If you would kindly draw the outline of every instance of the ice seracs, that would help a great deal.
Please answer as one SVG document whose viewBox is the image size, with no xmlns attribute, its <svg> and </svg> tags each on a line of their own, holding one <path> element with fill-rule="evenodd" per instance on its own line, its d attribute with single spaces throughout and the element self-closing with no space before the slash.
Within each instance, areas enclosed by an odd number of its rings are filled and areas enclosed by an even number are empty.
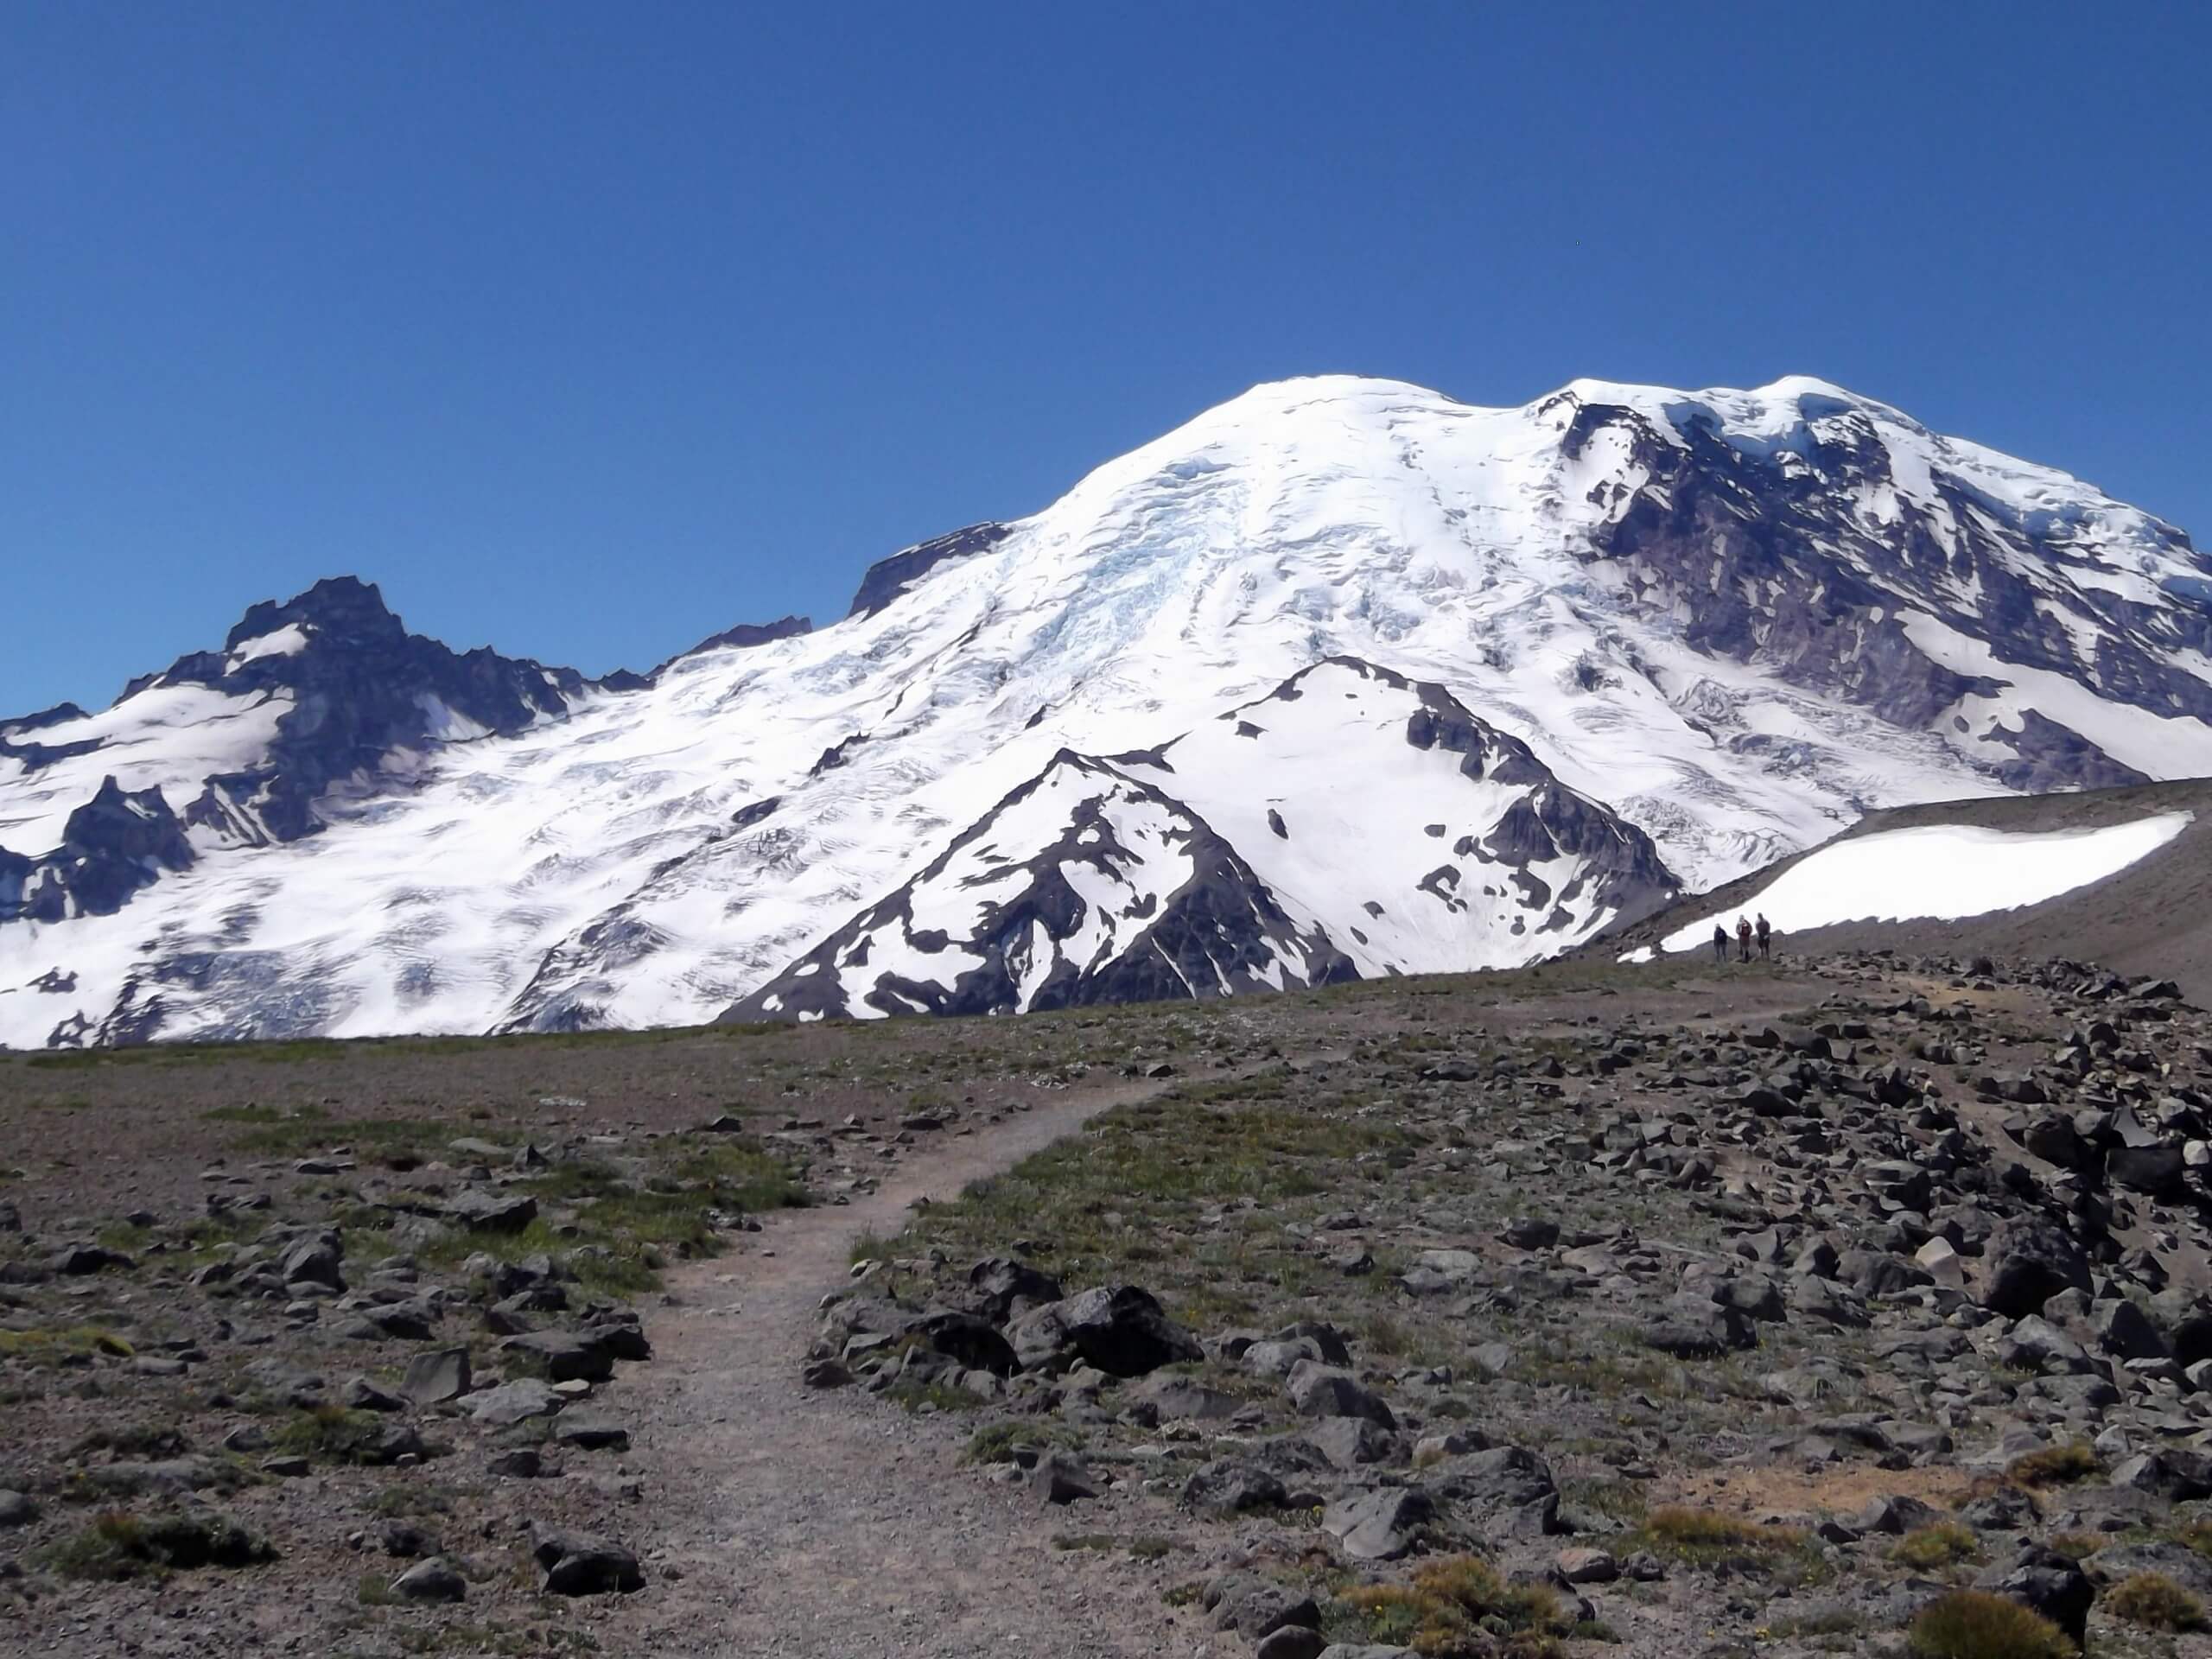
<svg viewBox="0 0 2212 1659">
<path fill-rule="evenodd" d="M 219 651 L 188 656 L 103 714 L 0 723 L 0 1042 L 641 1025 L 709 1020 L 734 1007 L 877 1014 L 1121 995 L 1165 960 L 1144 995 L 1518 963 L 1592 938 L 1663 892 L 1704 889 L 1826 840 L 1876 804 L 2212 773 L 2212 568 L 2179 531 L 2069 477 L 1930 432 L 1895 410 L 1820 381 L 1688 392 L 1579 381 L 1521 408 L 1478 409 L 1401 382 L 1328 377 L 1261 385 L 1095 471 L 1038 514 L 918 543 L 871 570 L 844 621 L 729 630 L 646 675 L 582 676 L 410 637 L 365 584 L 338 582 L 251 612 Z M 158 794 L 194 853 L 97 915 L 55 887 L 61 831 L 111 775 L 125 795 Z M 1102 840 L 1048 857 L 1086 811 Z M 1027 904 L 1043 931 L 998 926 Z"/>
</svg>

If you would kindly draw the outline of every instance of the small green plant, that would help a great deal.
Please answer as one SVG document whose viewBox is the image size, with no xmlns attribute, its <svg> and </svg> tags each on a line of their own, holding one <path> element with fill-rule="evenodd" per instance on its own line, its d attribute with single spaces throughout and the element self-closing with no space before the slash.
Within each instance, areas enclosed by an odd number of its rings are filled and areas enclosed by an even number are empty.
<svg viewBox="0 0 2212 1659">
<path fill-rule="evenodd" d="M 1784 1552 L 1802 1548 L 1808 1540 L 1802 1529 L 1762 1525 L 1715 1511 L 1678 1505 L 1662 1505 L 1647 1510 L 1639 1535 L 1643 1543 L 1656 1554 L 1691 1563 L 1708 1562 L 1736 1555 Z"/>
<path fill-rule="evenodd" d="M 2008 1465 L 2007 1474 L 2015 1483 L 2030 1488 L 2073 1484 L 2097 1473 L 2100 1465 L 2093 1446 L 2079 1440 L 2044 1448 L 2021 1456 Z"/>
<path fill-rule="evenodd" d="M 299 1412 L 274 1435 L 273 1445 L 281 1452 L 312 1457 L 334 1463 L 349 1464 L 371 1460 L 371 1449 L 381 1437 L 386 1426 L 376 1414 L 325 1403 Z"/>
<path fill-rule="evenodd" d="M 238 1567 L 274 1560 L 276 1553 L 268 1543 L 227 1518 L 204 1514 L 159 1516 L 147 1520 L 127 1511 L 111 1510 L 101 1513 L 42 1553 L 43 1564 L 62 1576 L 87 1580 L 118 1581 L 207 1567 Z"/>
<path fill-rule="evenodd" d="M 1920 1571 L 1937 1571 L 1973 1559 L 1979 1554 L 1979 1539 L 1971 1529 L 1957 1522 L 1943 1521 L 1916 1528 L 1904 1535 L 1891 1550 L 1891 1559 L 1899 1564 Z"/>
<path fill-rule="evenodd" d="M 1548 1586 L 1512 1584 L 1479 1557 L 1461 1556 L 1436 1559 L 1415 1569 L 1410 1583 L 1364 1585 L 1344 1592 L 1340 1599 L 1370 1642 L 1408 1647 L 1426 1659 L 1488 1659 L 1503 1653 L 1516 1659 L 1536 1659 L 1557 1650 L 1552 1638 L 1570 1627 L 1556 1593 Z"/>
<path fill-rule="evenodd" d="M 1909 1648 L 1916 1659 L 2075 1659 L 2075 1646 L 2056 1625 L 2021 1605 L 1999 1595 L 1962 1589 L 1943 1596 L 1922 1610 L 1910 1628 Z"/>
<path fill-rule="evenodd" d="M 2104 1599 L 2105 1610 L 2114 1618 L 2151 1630 L 2174 1632 L 2196 1629 L 2204 1623 L 2205 1611 L 2202 1602 L 2169 1577 L 2153 1571 L 2134 1574 L 2113 1589 Z"/>
<path fill-rule="evenodd" d="M 93 1325 L 15 1329 L 0 1328 L 0 1357 L 18 1357 L 32 1363 L 51 1363 L 72 1355 L 99 1354 L 127 1359 L 136 1352 L 130 1344 L 118 1334 Z"/>
</svg>

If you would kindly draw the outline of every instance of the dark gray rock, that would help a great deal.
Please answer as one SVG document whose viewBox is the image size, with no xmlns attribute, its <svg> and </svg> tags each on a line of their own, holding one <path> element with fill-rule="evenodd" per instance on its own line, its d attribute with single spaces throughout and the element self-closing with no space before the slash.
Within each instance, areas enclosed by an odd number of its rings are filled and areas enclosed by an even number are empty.
<svg viewBox="0 0 2212 1659">
<path fill-rule="evenodd" d="M 541 1535 L 534 1544 L 532 1556 L 543 1574 L 541 1588 L 544 1593 L 573 1597 L 611 1593 L 630 1593 L 643 1588 L 644 1579 L 634 1554 L 620 1546 L 586 1535 L 552 1532 Z"/>
<path fill-rule="evenodd" d="M 472 1380 L 469 1351 L 465 1347 L 451 1347 L 417 1353 L 410 1358 L 398 1391 L 418 1406 L 433 1406 L 461 1397 L 469 1392 Z"/>
<path fill-rule="evenodd" d="M 1046 1504 L 1060 1506 L 1099 1497 L 1099 1486 L 1084 1463 L 1070 1452 L 1054 1451 L 1039 1457 L 1027 1480 L 1031 1491 Z"/>
<path fill-rule="evenodd" d="M 526 1228 L 537 1214 L 537 1200 L 529 1194 L 471 1186 L 448 1201 L 440 1214 L 446 1222 L 474 1231 L 517 1233 Z"/>
<path fill-rule="evenodd" d="M 1181 1495 L 1183 1504 L 1201 1514 L 1223 1516 L 1284 1507 L 1289 1494 L 1281 1478 L 1248 1458 L 1223 1458 L 1205 1465 L 1187 1479 Z"/>
<path fill-rule="evenodd" d="M 1411 1553 L 1419 1540 L 1420 1530 L 1435 1518 L 1438 1508 L 1428 1492 L 1418 1487 L 1398 1487 L 1357 1492 L 1331 1503 L 1322 1516 L 1321 1528 L 1335 1537 L 1346 1555 L 1360 1560 L 1394 1560 Z"/>
<path fill-rule="evenodd" d="M 475 1421 L 493 1427 L 507 1427 L 531 1417 L 552 1415 L 562 1408 L 563 1398 L 542 1379 L 524 1376 L 474 1395 L 469 1399 L 469 1414 Z"/>
<path fill-rule="evenodd" d="M 1992 1567 L 1976 1578 L 1976 1586 L 2020 1603 L 2050 1620 L 2079 1645 L 2086 1644 L 2086 1622 L 2095 1596 L 2094 1586 L 2074 1559 L 2042 1545 L 2029 1545 L 2009 1563 Z"/>
<path fill-rule="evenodd" d="M 1984 1250 L 1980 1299 L 1984 1306 L 2012 1319 L 2040 1313 L 2050 1298 L 2070 1288 L 2088 1293 L 2091 1287 L 2088 1264 L 2084 1254 L 2062 1230 L 2037 1217 L 2010 1218 L 1996 1225 Z"/>
<path fill-rule="evenodd" d="M 417 1562 L 394 1579 L 390 1587 L 393 1594 L 404 1600 L 438 1603 L 459 1603 L 466 1599 L 467 1587 L 465 1577 L 447 1560 L 435 1558 Z"/>
<path fill-rule="evenodd" d="M 1318 1418 L 1353 1417 L 1363 1418 L 1385 1430 L 1395 1430 L 1398 1423 L 1389 1405 L 1378 1395 L 1358 1382 L 1348 1370 L 1302 1359 L 1291 1370 L 1285 1386 L 1294 1406 L 1301 1415 Z"/>
</svg>

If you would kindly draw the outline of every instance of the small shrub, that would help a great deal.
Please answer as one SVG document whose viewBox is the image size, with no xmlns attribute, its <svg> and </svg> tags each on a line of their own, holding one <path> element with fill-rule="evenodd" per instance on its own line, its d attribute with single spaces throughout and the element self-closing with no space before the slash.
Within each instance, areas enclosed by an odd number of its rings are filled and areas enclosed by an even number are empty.
<svg viewBox="0 0 2212 1659">
<path fill-rule="evenodd" d="M 1708 1562 L 1733 1555 L 1780 1553 L 1803 1548 L 1807 1535 L 1796 1529 L 1762 1525 L 1736 1516 L 1679 1505 L 1662 1505 L 1648 1510 L 1639 1532 L 1643 1543 L 1656 1554 L 1691 1563 Z"/>
<path fill-rule="evenodd" d="M 2021 1605 L 1998 1595 L 1967 1590 L 1952 1592 L 1928 1605 L 1913 1621 L 1909 1637 L 1910 1651 L 1918 1659 L 2075 1659 L 2075 1648 L 2058 1627 Z"/>
<path fill-rule="evenodd" d="M 1915 1529 L 1902 1537 L 1891 1551 L 1891 1559 L 1904 1566 L 1921 1571 L 1936 1570 L 1973 1559 L 1979 1554 L 1979 1541 L 1971 1529 L 1957 1522 L 1943 1521 Z"/>
<path fill-rule="evenodd" d="M 2204 1607 L 2199 1599 L 2165 1575 L 2152 1571 L 2136 1573 L 2112 1590 L 2104 1599 L 2105 1610 L 2114 1618 L 2149 1629 L 2167 1631 L 2191 1630 L 2204 1623 Z"/>
<path fill-rule="evenodd" d="M 1502 1652 L 1520 1659 L 1535 1659 L 1555 1650 L 1550 1637 L 1570 1628 L 1557 1596 L 1548 1586 L 1511 1584 L 1479 1557 L 1462 1556 L 1434 1560 L 1415 1569 L 1411 1584 L 1380 1584 L 1354 1587 L 1341 1598 L 1372 1642 L 1409 1647 L 1426 1659 L 1487 1659 Z M 1497 1643 L 1501 1637 L 1513 1644 L 1502 1649 Z"/>
<path fill-rule="evenodd" d="M 208 1515 L 169 1515 L 145 1520 L 125 1510 L 105 1511 L 46 1550 L 44 1563 L 62 1576 L 81 1580 L 117 1581 L 207 1567 L 237 1567 L 274 1560 L 276 1553 L 268 1543 L 228 1518 Z"/>
<path fill-rule="evenodd" d="M 372 1451 L 388 1425 L 375 1414 L 325 1403 L 298 1413 L 277 1432 L 272 1441 L 276 1451 L 317 1458 L 331 1462 L 346 1464 L 375 1460 Z"/>
<path fill-rule="evenodd" d="M 2019 1484 L 2030 1487 L 2073 1484 L 2097 1473 L 2100 1465 L 2093 1447 L 2086 1442 L 2075 1441 L 2031 1452 L 2012 1461 L 2006 1471 L 2010 1478 Z"/>
</svg>

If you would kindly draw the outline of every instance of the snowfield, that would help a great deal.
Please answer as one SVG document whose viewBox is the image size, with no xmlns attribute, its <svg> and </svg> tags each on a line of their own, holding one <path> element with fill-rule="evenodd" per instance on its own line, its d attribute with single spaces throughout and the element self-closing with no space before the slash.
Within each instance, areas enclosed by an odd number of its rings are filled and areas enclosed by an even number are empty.
<svg viewBox="0 0 2212 1659">
<path fill-rule="evenodd" d="M 1717 924 L 1733 936 L 1736 918 L 1764 913 L 1783 935 L 1852 922 L 1964 918 L 2042 903 L 2118 873 L 2168 844 L 2194 820 L 2185 810 L 2081 831 L 2006 832 L 1966 825 L 1925 826 L 1879 832 L 1844 840 L 1806 856 L 1743 904 L 1704 916 L 1666 936 L 1659 947 L 1669 953 L 1706 948 Z"/>
<path fill-rule="evenodd" d="M 1262 385 L 1094 472 L 1048 508 L 916 568 L 888 603 L 810 634 L 683 656 L 636 689 L 585 690 L 557 714 L 504 736 L 428 702 L 429 745 L 317 802 L 321 833 L 274 846 L 210 845 L 112 914 L 0 923 L 0 1045 L 34 1046 L 153 1031 L 164 1037 L 383 1033 L 704 1021 L 758 989 L 906 882 L 1064 752 L 1111 760 L 1212 826 L 1301 929 L 1323 930 L 1363 974 L 1510 965 L 1588 939 L 1611 920 L 1567 861 L 1528 869 L 1561 913 L 1514 904 L 1511 874 L 1452 857 L 1506 804 L 1357 696 L 1224 721 L 1329 658 L 1356 658 L 1444 693 L 1529 751 L 1564 793 L 1646 833 L 1680 887 L 1706 890 L 1830 838 L 1872 807 L 2078 782 L 2212 774 L 2212 711 L 2210 566 L 2173 529 L 2063 474 L 1930 433 L 1897 410 L 1813 379 L 1697 394 L 1581 380 L 1522 409 L 1478 409 L 1401 382 L 1327 377 Z M 44 729 L 0 728 L 0 850 L 38 858 L 108 772 L 184 810 L 213 773 L 247 766 L 288 705 L 156 683 L 102 715 Z M 1071 948 L 1128 950 L 1181 866 L 1177 842 L 1128 823 L 1143 868 L 1096 879 Z M 96 734 L 107 747 L 33 767 L 8 747 Z M 240 645 L 257 671 L 309 643 L 296 629 Z M 896 947 L 926 969 L 932 930 L 920 918 Z M 1032 995 L 1044 983 L 1041 944 L 1015 953 Z M 976 893 L 931 895 L 964 926 Z M 2031 640 L 1999 624 L 2042 617 Z"/>
</svg>

